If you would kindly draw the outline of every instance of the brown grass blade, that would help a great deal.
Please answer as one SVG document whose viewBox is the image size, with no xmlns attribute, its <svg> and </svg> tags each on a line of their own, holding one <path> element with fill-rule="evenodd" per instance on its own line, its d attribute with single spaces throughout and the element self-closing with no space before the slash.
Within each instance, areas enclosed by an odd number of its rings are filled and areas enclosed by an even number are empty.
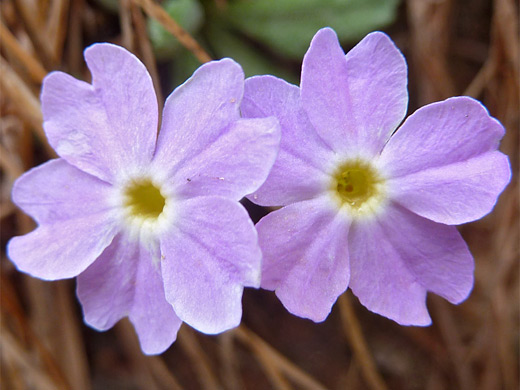
<svg viewBox="0 0 520 390">
<path fill-rule="evenodd" d="M 40 26 L 36 17 L 30 9 L 28 4 L 23 0 L 13 0 L 13 4 L 20 21 L 22 22 L 35 50 L 39 56 L 42 62 L 47 69 L 54 69 L 58 63 L 58 60 L 55 56 L 47 36 L 44 32 L 42 35 L 42 26 Z"/>
<path fill-rule="evenodd" d="M 48 143 L 42 125 L 43 119 L 39 102 L 32 92 L 5 60 L 0 56 L 0 86 L 3 92 L 13 103 L 21 118 L 26 120 L 31 126 L 35 132 L 36 136 L 40 139 L 49 156 L 54 157 L 57 155 Z"/>
<path fill-rule="evenodd" d="M 46 35 L 49 42 L 49 50 L 51 51 L 53 59 L 58 63 L 62 63 L 62 58 L 65 40 L 68 34 L 68 25 L 67 21 L 70 5 L 70 0 L 53 0 L 50 5 L 49 14 L 46 23 Z"/>
<path fill-rule="evenodd" d="M 45 69 L 38 59 L 34 57 L 25 50 L 22 47 L 14 36 L 4 24 L 2 20 L 0 20 L 0 45 L 5 48 L 7 52 L 18 60 L 25 68 L 29 75 L 35 83 L 40 84 L 47 73 Z"/>
<path fill-rule="evenodd" d="M 169 15 L 163 8 L 155 3 L 151 0 L 132 0 L 143 9 L 148 16 L 156 20 L 168 31 L 178 39 L 181 44 L 194 54 L 197 59 L 202 63 L 211 61 L 211 57 L 209 55 L 195 39 L 174 20 Z"/>
<path fill-rule="evenodd" d="M 143 61 L 147 68 L 151 76 L 155 89 L 158 102 L 159 112 L 161 112 L 164 103 L 160 80 L 157 65 L 153 51 L 152 45 L 149 38 L 144 17 L 140 9 L 132 3 L 130 6 L 133 20 L 135 27 L 138 43 L 142 56 Z M 159 127 L 160 129 L 160 122 Z"/>
<path fill-rule="evenodd" d="M 181 327 L 176 343 L 178 342 L 192 362 L 193 368 L 197 373 L 202 386 L 202 388 L 208 389 L 221 390 L 222 388 L 211 366 L 209 358 L 201 347 L 192 330 L 186 326 Z"/>
<path fill-rule="evenodd" d="M 275 349 L 269 345 L 261 338 L 243 325 L 235 329 L 234 332 L 238 340 L 258 353 L 259 351 L 269 357 L 270 361 L 282 372 L 302 389 L 317 390 L 326 390 L 326 388 L 320 383 L 285 357 Z"/>
</svg>

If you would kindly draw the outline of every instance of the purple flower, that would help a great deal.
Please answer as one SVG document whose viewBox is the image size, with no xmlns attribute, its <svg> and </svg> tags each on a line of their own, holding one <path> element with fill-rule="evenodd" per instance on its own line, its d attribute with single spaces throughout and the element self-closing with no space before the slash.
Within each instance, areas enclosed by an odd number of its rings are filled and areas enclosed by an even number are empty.
<svg viewBox="0 0 520 390">
<path fill-rule="evenodd" d="M 237 201 L 258 188 L 266 178 L 277 154 L 280 135 L 277 119 L 240 119 L 239 106 L 243 97 L 244 76 L 240 66 L 229 58 L 202 65 L 188 81 L 176 89 L 167 99 L 158 136 L 158 106 L 151 79 L 142 63 L 133 55 L 122 48 L 109 44 L 97 44 L 85 49 L 85 58 L 93 77 L 92 85 L 60 72 L 54 72 L 45 78 L 41 97 L 45 131 L 50 143 L 61 157 L 36 167 L 19 178 L 13 188 L 13 201 L 39 223 L 38 228 L 27 235 L 13 238 L 8 245 L 8 255 L 20 270 L 42 279 L 53 280 L 78 276 L 77 293 L 83 307 L 85 321 L 94 328 L 105 330 L 127 315 L 136 328 L 143 351 L 149 354 L 161 353 L 174 341 L 182 321 L 205 333 L 218 333 L 238 325 L 241 318 L 241 298 L 244 286 L 259 287 L 261 254 L 255 229 L 246 211 Z"/>
<path fill-rule="evenodd" d="M 338 296 L 349 287 L 368 309 L 403 324 L 426 325 L 432 323 L 425 304 L 427 291 L 433 292 L 454 303 L 462 302 L 472 289 L 474 261 L 455 225 L 475 220 L 489 213 L 510 178 L 509 158 L 496 150 L 505 130 L 480 103 L 468 97 L 457 97 L 423 107 L 415 112 L 397 129 L 407 110 L 407 66 L 402 55 L 386 35 L 378 32 L 370 34 L 345 56 L 333 30 L 325 27 L 316 34 L 303 61 L 300 89 L 270 75 L 247 79 L 241 110 L 245 118 L 276 116 L 282 125 L 282 139 L 278 158 L 266 182 L 250 199 L 260 205 L 284 207 L 267 215 L 257 225 L 263 256 L 261 287 L 274 291 L 287 309 L 293 314 L 320 322 L 326 318 Z"/>
</svg>

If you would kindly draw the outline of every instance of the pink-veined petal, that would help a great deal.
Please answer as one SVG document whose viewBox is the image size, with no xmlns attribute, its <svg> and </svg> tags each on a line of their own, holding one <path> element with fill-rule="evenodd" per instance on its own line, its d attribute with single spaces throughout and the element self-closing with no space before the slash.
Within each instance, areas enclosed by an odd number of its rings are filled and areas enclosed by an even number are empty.
<svg viewBox="0 0 520 390">
<path fill-rule="evenodd" d="M 246 195 L 258 189 L 267 177 L 277 155 L 280 141 L 280 130 L 278 122 L 274 117 L 258 119 L 240 119 L 235 122 L 214 142 L 174 173 L 174 181 L 177 188 L 175 192 L 177 196 L 189 198 L 195 196 L 220 196 L 239 200 Z"/>
<path fill-rule="evenodd" d="M 263 253 L 262 274 L 262 287 L 274 291 L 288 311 L 294 314 L 317 322 L 322 321 L 327 317 L 339 295 L 347 289 L 349 278 L 348 232 L 350 221 L 335 208 L 330 206 L 330 198 L 323 197 L 296 203 L 270 213 L 257 224 L 260 245 Z"/>
<path fill-rule="evenodd" d="M 376 32 L 368 35 L 345 56 L 334 30 L 325 27 L 315 35 L 304 58 L 302 68 L 301 93 L 303 106 L 320 137 L 336 152 L 362 154 L 368 158 L 380 152 L 385 142 L 405 116 L 408 101 L 407 86 L 407 67 L 402 55 L 385 33 Z"/>
<path fill-rule="evenodd" d="M 172 304 L 176 313 L 182 320 L 201 332 L 215 334 L 239 325 L 242 313 L 241 300 L 244 286 L 258 287 L 260 283 L 260 270 L 261 254 L 255 229 L 245 209 L 238 203 L 225 198 L 213 197 L 196 197 L 181 202 L 177 205 L 178 211 L 176 222 L 169 231 L 161 236 L 162 271 L 167 301 Z"/>
<path fill-rule="evenodd" d="M 241 107 L 242 116 L 249 118 L 257 118 L 275 116 L 280 122 L 282 130 L 282 137 L 278 157 L 266 181 L 259 190 L 249 197 L 254 203 L 271 206 L 284 205 L 311 198 L 323 192 L 330 180 L 328 173 L 330 169 L 329 165 L 334 161 L 334 154 L 317 134 L 308 119 L 306 114 L 301 105 L 299 88 L 273 76 L 257 76 L 246 80 L 244 98 Z"/>
<path fill-rule="evenodd" d="M 109 44 L 95 44 L 85 50 L 85 58 L 93 78 L 93 85 L 78 80 L 62 72 L 53 72 L 44 79 L 41 97 L 45 131 L 51 144 L 60 156 L 64 158 L 71 164 L 103 180 L 111 182 L 122 172 L 149 162 L 153 154 L 155 147 L 158 118 L 157 102 L 151 79 L 144 65 L 132 54 L 120 47 Z"/>
</svg>

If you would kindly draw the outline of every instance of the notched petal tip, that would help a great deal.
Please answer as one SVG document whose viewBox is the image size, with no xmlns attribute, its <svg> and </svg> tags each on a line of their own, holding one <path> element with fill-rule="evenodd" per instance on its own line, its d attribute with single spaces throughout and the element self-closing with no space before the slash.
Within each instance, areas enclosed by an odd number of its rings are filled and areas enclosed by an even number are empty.
<svg viewBox="0 0 520 390">
<path fill-rule="evenodd" d="M 85 60 L 92 76 L 92 83 L 86 83 L 63 73 L 53 73 L 44 80 L 41 97 L 45 131 L 50 143 L 59 155 L 81 170 L 108 182 L 113 182 L 119 174 L 130 166 L 149 162 L 155 149 L 156 131 L 158 120 L 158 106 L 152 80 L 143 63 L 134 55 L 125 49 L 115 45 L 102 43 L 91 46 L 84 51 Z"/>
</svg>

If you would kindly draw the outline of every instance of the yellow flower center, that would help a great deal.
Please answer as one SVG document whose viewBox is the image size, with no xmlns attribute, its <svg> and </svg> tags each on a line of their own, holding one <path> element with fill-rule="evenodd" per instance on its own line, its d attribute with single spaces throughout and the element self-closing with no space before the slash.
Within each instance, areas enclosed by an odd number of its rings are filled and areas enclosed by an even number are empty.
<svg viewBox="0 0 520 390">
<path fill-rule="evenodd" d="M 377 207 L 381 204 L 384 199 L 384 180 L 371 165 L 361 160 L 356 159 L 345 162 L 339 166 L 333 175 L 333 179 L 331 183 L 331 189 L 341 206 L 347 206 L 352 214 L 359 215 L 363 215 L 375 212 Z"/>
<path fill-rule="evenodd" d="M 166 201 L 165 197 L 161 192 L 150 180 L 147 179 L 142 181 L 134 182 L 125 190 L 125 206 L 130 209 L 130 214 L 137 217 L 146 218 L 158 218 L 163 211 Z"/>
</svg>

